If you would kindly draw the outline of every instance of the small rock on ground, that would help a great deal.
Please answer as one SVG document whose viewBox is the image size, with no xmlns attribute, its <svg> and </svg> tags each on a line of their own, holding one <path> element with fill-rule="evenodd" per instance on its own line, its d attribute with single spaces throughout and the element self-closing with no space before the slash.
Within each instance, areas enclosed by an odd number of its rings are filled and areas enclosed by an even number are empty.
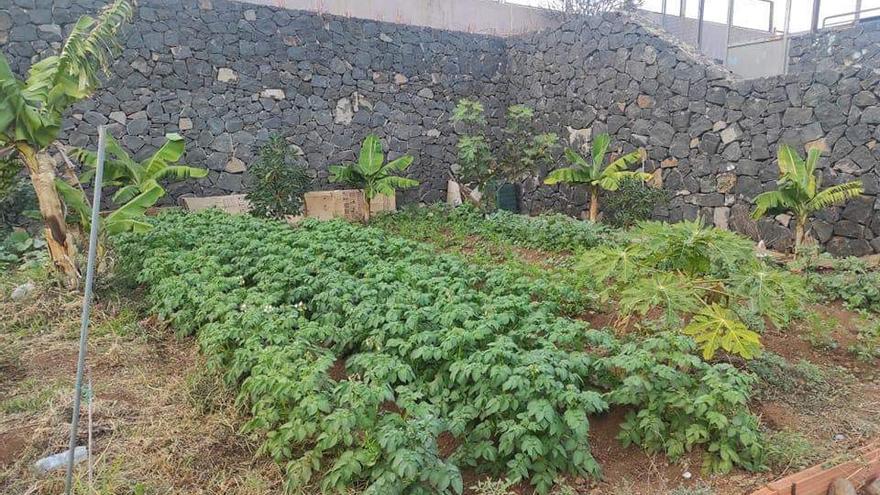
<svg viewBox="0 0 880 495">
<path fill-rule="evenodd" d="M 828 495 L 857 495 L 856 490 L 852 483 L 848 480 L 843 478 L 839 478 L 834 480 L 830 486 L 828 491 Z"/>
<path fill-rule="evenodd" d="M 11 296 L 12 301 L 20 301 L 26 299 L 35 290 L 35 286 L 32 282 L 28 282 L 17 287 L 12 291 Z"/>
<path fill-rule="evenodd" d="M 38 474 L 44 474 L 61 468 L 67 465 L 68 458 L 70 450 L 66 450 L 66 451 L 43 458 L 35 462 L 34 469 Z M 74 464 L 86 460 L 88 452 L 86 446 L 77 446 L 74 451 Z"/>
</svg>

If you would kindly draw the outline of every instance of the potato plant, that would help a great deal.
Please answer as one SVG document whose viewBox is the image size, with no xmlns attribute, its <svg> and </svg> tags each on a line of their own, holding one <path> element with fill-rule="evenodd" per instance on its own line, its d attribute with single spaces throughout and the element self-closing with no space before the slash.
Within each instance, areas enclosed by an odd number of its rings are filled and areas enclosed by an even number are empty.
<svg viewBox="0 0 880 495">
<path fill-rule="evenodd" d="M 296 230 L 277 222 L 207 212 L 193 215 L 163 214 L 149 233 L 125 236 L 116 243 L 123 266 L 147 286 L 154 310 L 183 333 L 195 333 L 211 367 L 221 370 L 251 413 L 246 429 L 263 437 L 262 451 L 284 466 L 289 489 L 307 489 L 336 494 L 354 485 L 371 494 L 462 493 L 461 468 L 485 470 L 514 482 L 527 479 L 540 493 L 548 493 L 560 475 L 596 476 L 600 470 L 588 447 L 589 416 L 616 404 L 632 405 L 635 415 L 647 410 L 666 426 L 673 439 L 700 426 L 699 435 L 691 435 L 681 449 L 707 444 L 717 467 L 756 466 L 760 445 L 735 440 L 758 435 L 753 418 L 740 398 L 749 396 L 749 380 L 735 369 L 698 362 L 686 369 L 669 365 L 665 372 L 677 387 L 655 390 L 648 396 L 626 390 L 658 358 L 637 354 L 641 368 L 616 361 L 624 345 L 611 335 L 563 317 L 551 286 L 526 279 L 503 267 L 485 269 L 378 230 L 337 222 L 304 221 Z M 706 403 L 693 421 L 669 402 L 718 386 L 725 400 Z M 652 449 L 661 441 L 636 422 L 629 440 Z M 719 416 L 752 419 L 726 429 Z M 455 440 L 444 449 L 437 441 L 443 433 Z"/>
<path fill-rule="evenodd" d="M 398 212 L 378 218 L 376 225 L 384 229 L 406 233 L 405 237 L 424 238 L 426 231 L 443 231 L 448 230 L 461 235 L 474 235 L 489 239 L 499 244 L 519 246 L 553 252 L 575 252 L 579 250 L 595 247 L 609 241 L 612 230 L 602 224 L 580 221 L 560 213 L 553 213 L 530 216 L 517 214 L 502 210 L 487 214 L 470 204 L 465 204 L 452 208 L 445 205 L 438 205 L 423 207 L 405 208 Z"/>
</svg>

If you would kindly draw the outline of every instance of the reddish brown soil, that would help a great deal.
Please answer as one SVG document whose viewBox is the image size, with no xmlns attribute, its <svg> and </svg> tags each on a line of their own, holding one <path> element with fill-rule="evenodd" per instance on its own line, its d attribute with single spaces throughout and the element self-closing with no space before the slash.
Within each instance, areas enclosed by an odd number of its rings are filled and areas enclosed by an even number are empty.
<svg viewBox="0 0 880 495">
<path fill-rule="evenodd" d="M 29 433 L 27 428 L 19 428 L 9 430 L 4 432 L 0 432 L 0 466 L 10 465 L 17 461 L 26 450 L 28 446 Z"/>
<path fill-rule="evenodd" d="M 443 432 L 438 436 L 437 441 L 440 457 L 444 459 L 448 458 L 459 447 L 461 442 L 449 432 Z"/>
<path fill-rule="evenodd" d="M 803 322 L 796 322 L 784 331 L 777 330 L 768 325 L 768 329 L 762 336 L 762 341 L 766 349 L 776 353 L 795 363 L 802 359 L 824 367 L 841 367 L 860 377 L 875 375 L 878 371 L 878 363 L 868 363 L 858 360 L 847 349 L 858 341 L 858 335 L 864 320 L 858 313 L 848 310 L 838 301 L 830 304 L 810 306 L 809 311 L 817 313 L 828 319 L 828 324 L 832 326 L 827 335 L 839 345 L 833 349 L 820 349 L 812 346 L 807 339 L 808 330 Z"/>
<path fill-rule="evenodd" d="M 330 369 L 328 373 L 331 378 L 335 381 L 339 382 L 347 380 L 348 377 L 346 369 L 346 358 L 340 357 L 335 361 L 333 365 Z"/>
<path fill-rule="evenodd" d="M 788 429 L 791 430 L 796 430 L 801 423 L 801 418 L 794 412 L 794 408 L 788 404 L 777 402 L 764 401 L 756 403 L 753 407 L 754 412 L 760 416 L 762 423 L 775 430 L 779 431 Z"/>
</svg>

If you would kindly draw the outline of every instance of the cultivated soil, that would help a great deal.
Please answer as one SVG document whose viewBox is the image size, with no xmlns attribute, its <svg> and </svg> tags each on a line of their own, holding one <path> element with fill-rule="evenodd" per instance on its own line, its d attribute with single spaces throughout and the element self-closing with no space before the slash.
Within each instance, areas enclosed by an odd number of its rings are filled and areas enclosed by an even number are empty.
<svg viewBox="0 0 880 495">
<path fill-rule="evenodd" d="M 235 406 L 232 392 L 204 368 L 195 338 L 174 336 L 173 331 L 148 316 L 141 294 L 117 292 L 99 289 L 90 338 L 88 375 L 94 388 L 92 431 L 94 444 L 92 492 L 88 488 L 87 463 L 80 464 L 76 472 L 76 493 L 119 494 L 283 494 L 283 474 L 276 464 L 257 453 L 257 441 L 239 433 L 247 414 Z M 39 477 L 30 468 L 37 459 L 67 449 L 78 336 L 81 295 L 56 288 L 40 271 L 0 274 L 0 421 L 0 494 L 58 494 L 63 488 L 63 471 Z M 796 431 L 813 446 L 816 462 L 846 460 L 859 447 L 880 436 L 880 363 L 858 362 L 846 349 L 865 319 L 836 303 L 812 308 L 828 318 L 820 320 L 823 339 L 837 344 L 828 348 L 815 345 L 816 324 L 798 324 L 783 333 L 770 328 L 762 337 L 766 348 L 793 363 L 810 363 L 823 374 L 823 388 L 805 393 L 767 389 L 758 393 L 752 407 L 769 431 Z M 754 474 L 738 470 L 723 476 L 704 476 L 701 472 L 701 452 L 693 452 L 676 463 L 634 447 L 625 447 L 615 438 L 626 410 L 616 409 L 591 419 L 591 448 L 603 469 L 603 479 L 568 479 L 577 494 L 610 495 L 739 495 L 751 492 L 765 483 L 799 470 L 798 466 L 776 466 L 771 472 Z M 515 248 L 504 255 L 543 269 L 557 264 L 565 255 Z M 598 310 L 582 317 L 595 327 L 616 325 L 614 313 Z M 9 296 L 14 286 L 33 280 L 38 289 L 25 300 L 13 302 Z M 469 256 L 488 255 L 477 239 L 470 239 L 467 246 L 443 247 Z M 466 488 L 486 478 L 473 471 L 463 472 Z M 81 445 L 87 440 L 87 421 L 84 417 L 79 434 Z M 526 484 L 510 488 L 516 494 L 531 493 Z M 333 374 L 344 379 L 344 363 L 337 363 Z M 441 447 L 454 448 L 455 438 L 441 439 Z"/>
</svg>

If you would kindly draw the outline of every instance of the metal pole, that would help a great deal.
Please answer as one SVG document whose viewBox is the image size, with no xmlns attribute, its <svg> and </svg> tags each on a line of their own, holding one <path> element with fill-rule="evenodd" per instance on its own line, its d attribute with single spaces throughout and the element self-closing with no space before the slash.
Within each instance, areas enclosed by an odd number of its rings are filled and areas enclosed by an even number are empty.
<svg viewBox="0 0 880 495">
<path fill-rule="evenodd" d="M 666 20 L 667 4 L 667 0 L 662 0 L 661 11 L 661 26 L 665 28 L 666 26 Z"/>
<path fill-rule="evenodd" d="M 768 31 L 771 33 L 775 32 L 774 31 L 774 12 L 775 4 L 772 0 L 769 3 L 769 22 Z"/>
<path fill-rule="evenodd" d="M 697 41 L 697 45 L 698 49 L 702 50 L 702 44 L 703 26 L 704 14 L 705 0 L 699 0 L 698 13 L 698 22 Z"/>
<path fill-rule="evenodd" d="M 72 487 L 73 468 L 80 409 L 82 386 L 87 345 L 88 330 L 91 304 L 93 296 L 93 288 L 97 246 L 97 240 L 100 217 L 99 218 L 103 169 L 105 157 L 105 126 L 98 126 L 98 149 L 92 206 L 88 256 L 85 290 L 81 318 L 81 329 L 73 405 L 71 428 L 66 476 L 65 489 L 65 494 L 70 495 Z"/>
<path fill-rule="evenodd" d="M 727 64 L 728 63 L 728 59 L 730 43 L 731 32 L 733 20 L 734 6 L 735 0 L 728 0 L 728 15 L 726 33 L 726 43 L 725 50 L 724 63 Z"/>
<path fill-rule="evenodd" d="M 860 20 L 861 16 L 862 4 L 862 0 L 856 0 L 855 6 L 855 10 L 854 21 L 856 23 Z"/>
<path fill-rule="evenodd" d="M 821 0 L 814 0 L 813 5 L 812 17 L 811 22 L 811 32 L 816 33 L 818 30 L 819 20 L 820 14 Z"/>
<path fill-rule="evenodd" d="M 787 0 L 786 5 L 786 15 L 784 24 L 783 39 L 782 68 L 782 74 L 787 75 L 788 73 L 788 58 L 789 54 L 790 30 L 790 22 L 792 10 L 792 0 Z"/>
</svg>

